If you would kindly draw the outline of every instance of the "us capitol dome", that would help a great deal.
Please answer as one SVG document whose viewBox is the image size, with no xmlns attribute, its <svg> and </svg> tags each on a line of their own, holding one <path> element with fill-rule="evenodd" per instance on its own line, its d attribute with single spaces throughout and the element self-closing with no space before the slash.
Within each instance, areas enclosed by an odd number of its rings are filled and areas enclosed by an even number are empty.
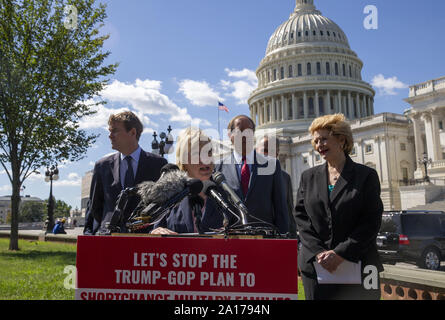
<svg viewBox="0 0 445 320">
<path fill-rule="evenodd" d="M 256 72 L 258 80 L 258 88 L 252 92 L 248 102 L 252 119 L 256 122 L 258 129 L 279 128 L 290 128 L 295 132 L 306 131 L 313 119 L 321 115 L 337 113 L 342 113 L 351 120 L 374 115 L 374 108 L 373 104 L 375 92 L 370 85 L 362 80 L 361 73 L 363 63 L 350 47 L 347 37 L 340 27 L 330 19 L 325 17 L 316 8 L 313 0 L 296 0 L 296 6 L 289 19 L 279 26 L 269 39 L 265 56 L 262 60 Z"/>
</svg>

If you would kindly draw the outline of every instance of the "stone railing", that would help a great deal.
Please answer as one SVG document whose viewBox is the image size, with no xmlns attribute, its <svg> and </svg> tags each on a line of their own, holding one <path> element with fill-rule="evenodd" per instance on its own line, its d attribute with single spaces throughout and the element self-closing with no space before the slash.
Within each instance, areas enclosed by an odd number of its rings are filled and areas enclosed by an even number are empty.
<svg viewBox="0 0 445 320">
<path fill-rule="evenodd" d="M 419 84 L 410 87 L 410 90 L 409 97 L 412 97 L 432 92 L 443 89 L 445 89 L 445 77 L 444 77 L 429 81 Z"/>
<path fill-rule="evenodd" d="M 385 300 L 445 300 L 445 272 L 419 269 L 415 269 L 407 267 L 387 265 L 384 265 L 385 270 L 380 274 L 381 280 L 381 288 L 382 298 Z"/>
</svg>

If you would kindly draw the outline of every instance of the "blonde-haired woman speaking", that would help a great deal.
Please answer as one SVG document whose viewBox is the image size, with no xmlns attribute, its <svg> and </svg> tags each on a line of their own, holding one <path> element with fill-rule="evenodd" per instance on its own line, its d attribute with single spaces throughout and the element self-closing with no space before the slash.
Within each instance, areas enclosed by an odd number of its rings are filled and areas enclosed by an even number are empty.
<svg viewBox="0 0 445 320">
<path fill-rule="evenodd" d="M 181 233 L 201 233 L 210 232 L 223 227 L 223 216 L 217 209 L 216 203 L 201 192 L 198 196 L 192 197 L 188 196 L 177 206 L 172 210 L 168 216 L 155 225 L 154 230 L 150 233 L 169 235 Z M 189 177 L 205 181 L 210 179 L 214 169 L 211 140 L 203 131 L 197 128 L 189 127 L 178 136 L 176 158 L 176 162 L 181 171 L 185 171 Z"/>
<path fill-rule="evenodd" d="M 366 166 L 353 162 L 349 156 L 353 146 L 353 138 L 351 129 L 343 114 L 325 116 L 315 119 L 309 129 L 312 136 L 312 145 L 326 162 L 322 165 L 310 169 L 302 173 L 296 204 L 296 221 L 302 247 L 299 253 L 299 265 L 307 300 L 349 299 L 380 299 L 380 282 L 377 274 L 383 270 L 376 246 L 376 238 L 380 227 L 383 207 L 380 197 L 380 183 L 376 171 Z M 336 282 L 337 270 L 342 264 L 351 265 L 350 262 L 362 264 L 359 270 L 362 284 L 345 284 L 344 279 Z M 366 276 L 362 270 L 368 266 L 366 270 L 371 272 L 373 277 L 364 285 L 363 280 Z M 320 274 L 328 275 L 329 281 L 323 282 L 318 280 L 315 264 Z"/>
</svg>

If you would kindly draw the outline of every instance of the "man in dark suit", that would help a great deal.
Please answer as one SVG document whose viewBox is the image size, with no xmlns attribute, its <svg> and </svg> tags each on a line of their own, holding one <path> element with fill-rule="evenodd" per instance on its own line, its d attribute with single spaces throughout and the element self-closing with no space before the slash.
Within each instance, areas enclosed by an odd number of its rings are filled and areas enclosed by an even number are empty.
<svg viewBox="0 0 445 320">
<path fill-rule="evenodd" d="M 286 197 L 286 201 L 289 219 L 289 238 L 296 238 L 297 236 L 296 224 L 294 214 L 294 210 L 293 191 L 291 178 L 289 174 L 284 170 L 282 170 L 282 176 Z M 257 142 L 256 148 L 257 152 L 266 156 L 270 156 L 278 159 L 279 154 L 280 150 L 280 142 L 277 136 L 271 135 L 265 135 L 262 139 Z M 275 142 L 275 146 L 273 146 L 273 142 Z M 271 142 L 269 145 L 269 140 Z"/>
<path fill-rule="evenodd" d="M 138 142 L 143 130 L 142 124 L 135 114 L 131 112 L 124 112 L 110 116 L 108 124 L 109 126 L 109 138 L 111 142 L 112 148 L 118 152 L 103 158 L 96 162 L 92 179 L 90 193 L 90 198 L 86 216 L 86 224 L 84 230 L 84 234 L 89 235 L 95 235 L 97 232 L 102 233 L 106 231 L 107 225 L 111 220 L 116 204 L 117 198 L 123 189 L 135 186 L 140 183 L 146 181 L 155 181 L 159 179 L 161 169 L 167 162 L 165 159 L 145 151 L 141 149 Z M 135 197 L 131 197 L 128 202 L 124 215 L 128 217 L 136 207 L 139 200 Z M 125 225 L 120 225 L 121 231 L 125 232 Z"/>
<path fill-rule="evenodd" d="M 254 149 L 254 136 L 255 124 L 250 118 L 244 115 L 240 115 L 232 119 L 228 126 L 228 133 L 234 148 L 232 153 L 219 164 L 216 166 L 215 170 L 221 172 L 225 177 L 228 184 L 238 195 L 242 199 L 246 205 L 250 215 L 276 226 L 282 234 L 289 232 L 289 225 L 288 212 L 286 206 L 285 192 L 283 187 L 281 169 L 279 161 L 274 158 L 267 158 L 262 155 L 257 153 Z"/>
</svg>

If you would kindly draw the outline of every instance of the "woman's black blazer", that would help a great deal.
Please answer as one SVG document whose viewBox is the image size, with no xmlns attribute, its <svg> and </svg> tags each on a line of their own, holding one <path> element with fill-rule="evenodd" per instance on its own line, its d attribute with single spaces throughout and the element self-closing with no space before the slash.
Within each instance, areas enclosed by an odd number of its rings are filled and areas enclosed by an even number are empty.
<svg viewBox="0 0 445 320">
<path fill-rule="evenodd" d="M 369 265 L 375 265 L 379 272 L 384 270 L 379 258 L 376 243 L 376 238 L 381 224 L 383 205 L 380 196 L 380 183 L 377 173 L 374 169 L 353 162 L 348 155 L 346 163 L 333 191 L 329 195 L 328 186 L 328 172 L 327 163 L 307 170 L 302 175 L 296 201 L 296 221 L 302 247 L 299 257 L 299 269 L 308 275 L 316 275 L 312 264 L 317 254 L 327 250 L 333 250 L 343 258 L 352 262 L 362 261 L 362 267 Z"/>
</svg>

